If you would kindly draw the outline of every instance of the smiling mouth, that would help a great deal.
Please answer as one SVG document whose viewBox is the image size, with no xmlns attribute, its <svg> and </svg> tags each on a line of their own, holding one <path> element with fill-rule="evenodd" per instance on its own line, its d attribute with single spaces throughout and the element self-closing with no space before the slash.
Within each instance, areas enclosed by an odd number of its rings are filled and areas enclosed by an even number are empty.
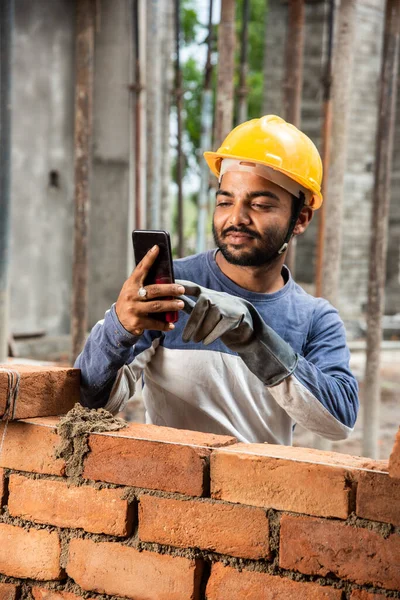
<svg viewBox="0 0 400 600">
<path fill-rule="evenodd" d="M 240 243 L 255 239 L 253 238 L 255 237 L 248 235 L 250 234 L 234 232 L 227 233 L 224 237 L 233 242 L 235 242 Z"/>
</svg>

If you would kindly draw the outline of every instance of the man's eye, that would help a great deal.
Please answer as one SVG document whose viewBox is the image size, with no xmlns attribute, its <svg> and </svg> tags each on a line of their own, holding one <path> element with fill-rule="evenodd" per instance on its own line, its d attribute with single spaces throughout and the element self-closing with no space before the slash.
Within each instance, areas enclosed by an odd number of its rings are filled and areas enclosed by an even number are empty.
<svg viewBox="0 0 400 600">
<path fill-rule="evenodd" d="M 270 206 L 269 204 L 259 203 L 252 203 L 252 207 L 261 210 L 266 210 L 270 208 Z"/>
<path fill-rule="evenodd" d="M 231 205 L 233 203 L 226 201 L 222 201 L 224 202 L 218 202 L 217 207 L 226 207 Z"/>
</svg>

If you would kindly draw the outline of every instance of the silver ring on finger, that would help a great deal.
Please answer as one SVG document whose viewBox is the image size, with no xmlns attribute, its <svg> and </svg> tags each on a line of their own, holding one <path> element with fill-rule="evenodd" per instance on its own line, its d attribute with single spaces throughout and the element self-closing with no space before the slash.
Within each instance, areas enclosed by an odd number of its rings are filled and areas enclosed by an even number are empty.
<svg viewBox="0 0 400 600">
<path fill-rule="evenodd" d="M 142 286 L 138 289 L 138 294 L 140 298 L 146 298 L 148 293 L 146 289 Z"/>
</svg>

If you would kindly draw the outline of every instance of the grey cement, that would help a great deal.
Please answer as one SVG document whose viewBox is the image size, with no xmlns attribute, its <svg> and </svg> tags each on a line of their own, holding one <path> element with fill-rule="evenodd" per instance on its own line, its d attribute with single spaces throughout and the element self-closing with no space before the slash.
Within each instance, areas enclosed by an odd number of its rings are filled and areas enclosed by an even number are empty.
<svg viewBox="0 0 400 600">
<path fill-rule="evenodd" d="M 50 333 L 66 332 L 69 328 L 69 307 L 71 284 L 73 175 L 73 91 L 74 25 L 73 4 L 67 0 L 15 0 L 14 62 L 13 67 L 12 173 L 11 288 L 10 310 L 12 330 L 18 332 L 44 329 Z M 59 187 L 49 186 L 49 173 L 53 170 L 58 173 Z"/>
</svg>

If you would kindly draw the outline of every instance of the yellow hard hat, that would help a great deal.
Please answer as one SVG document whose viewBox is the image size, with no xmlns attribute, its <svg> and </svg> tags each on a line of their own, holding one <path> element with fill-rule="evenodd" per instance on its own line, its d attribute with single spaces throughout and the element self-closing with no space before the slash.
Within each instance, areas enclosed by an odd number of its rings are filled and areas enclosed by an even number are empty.
<svg viewBox="0 0 400 600">
<path fill-rule="evenodd" d="M 321 192 L 322 170 L 322 162 L 318 151 L 311 139 L 293 125 L 274 115 L 267 115 L 257 119 L 253 119 L 239 125 L 230 132 L 217 152 L 205 152 L 204 157 L 212 172 L 218 177 L 220 176 L 221 163 L 224 158 L 242 161 L 251 161 L 257 164 L 264 165 L 283 174 L 309 192 L 306 204 L 315 210 L 321 206 L 323 199 Z"/>
</svg>

